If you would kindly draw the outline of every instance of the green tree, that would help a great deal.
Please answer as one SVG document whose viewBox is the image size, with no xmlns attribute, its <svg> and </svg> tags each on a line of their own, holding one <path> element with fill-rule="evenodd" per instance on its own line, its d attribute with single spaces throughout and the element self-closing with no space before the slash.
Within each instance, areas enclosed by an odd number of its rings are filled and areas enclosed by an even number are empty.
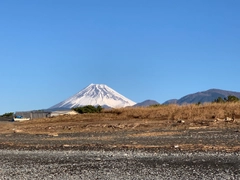
<svg viewBox="0 0 240 180">
<path fill-rule="evenodd" d="M 160 107 L 162 105 L 160 104 L 151 104 L 153 105 L 149 105 L 149 107 Z"/>
<path fill-rule="evenodd" d="M 200 105 L 202 103 L 200 101 L 196 103 L 196 105 Z"/>
<path fill-rule="evenodd" d="M 224 103 L 225 102 L 225 98 L 223 99 L 220 97 L 219 97 L 212 102 L 217 103 Z"/>
<path fill-rule="evenodd" d="M 238 102 L 239 100 L 239 98 L 235 96 L 231 95 L 227 96 L 229 97 L 223 99 L 220 97 L 219 97 L 212 102 L 217 103 L 233 102 Z"/>
<path fill-rule="evenodd" d="M 104 109 L 100 106 L 96 106 L 98 107 L 96 109 L 98 113 L 99 113 Z"/>
<path fill-rule="evenodd" d="M 14 113 L 12 112 L 8 112 L 10 113 L 6 113 L 2 115 L 0 116 L 2 117 L 12 117 Z"/>
<path fill-rule="evenodd" d="M 72 109 L 81 114 L 86 113 L 100 113 L 101 112 L 103 108 L 101 106 L 97 106 L 97 107 L 90 105 L 86 105 L 88 106 L 77 107 Z"/>
<path fill-rule="evenodd" d="M 227 102 L 238 102 L 239 100 L 239 98 L 235 96 L 229 95 L 227 99 Z"/>
</svg>

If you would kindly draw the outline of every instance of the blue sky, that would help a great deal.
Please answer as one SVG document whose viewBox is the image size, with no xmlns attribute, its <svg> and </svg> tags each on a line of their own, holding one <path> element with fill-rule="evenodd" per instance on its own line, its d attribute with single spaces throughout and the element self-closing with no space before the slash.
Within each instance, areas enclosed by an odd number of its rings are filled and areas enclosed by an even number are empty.
<svg viewBox="0 0 240 180">
<path fill-rule="evenodd" d="M 74 0 L 10 0 L 2 0 L 0 4 L 0 58 L 1 62 L 0 81 L 1 85 L 0 92 L 0 114 L 22 110 L 27 110 L 48 108 L 80 91 L 91 83 L 101 83 L 107 85 L 135 102 L 141 102 L 147 99 L 153 99 L 160 103 L 173 98 L 180 98 L 185 95 L 214 88 L 236 91 L 240 91 L 239 79 L 240 75 L 240 10 L 240 1 L 234 0 L 138 0 L 123 0 L 119 1 L 105 0 L 92 0 L 88 1 Z"/>
</svg>

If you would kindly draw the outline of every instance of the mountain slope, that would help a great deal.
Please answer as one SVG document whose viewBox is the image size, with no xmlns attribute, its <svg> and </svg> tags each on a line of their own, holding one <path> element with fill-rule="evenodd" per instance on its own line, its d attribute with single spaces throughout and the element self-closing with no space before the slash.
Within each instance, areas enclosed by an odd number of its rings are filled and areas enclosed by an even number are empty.
<svg viewBox="0 0 240 180">
<path fill-rule="evenodd" d="M 88 105 L 98 106 L 97 105 L 115 108 L 120 107 L 132 106 L 136 104 L 136 103 L 125 97 L 117 92 L 106 85 L 102 84 L 91 84 L 76 94 L 69 98 L 51 107 L 50 109 L 63 108 L 70 108 Z"/>
<path fill-rule="evenodd" d="M 177 104 L 178 99 L 171 99 L 166 101 L 162 104 Z"/>
<path fill-rule="evenodd" d="M 218 89 L 208 89 L 210 90 L 195 93 L 187 95 L 181 98 L 176 101 L 176 104 L 183 104 L 198 103 L 198 102 L 202 103 L 207 102 L 211 102 L 218 98 L 219 97 L 223 98 L 227 98 L 230 95 L 236 96 L 236 97 L 240 98 L 240 92 L 229 91 Z M 167 100 L 165 103 L 168 102 Z"/>
<path fill-rule="evenodd" d="M 135 104 L 134 107 L 144 107 L 157 104 L 161 104 L 154 100 L 146 100 L 140 103 Z"/>
</svg>

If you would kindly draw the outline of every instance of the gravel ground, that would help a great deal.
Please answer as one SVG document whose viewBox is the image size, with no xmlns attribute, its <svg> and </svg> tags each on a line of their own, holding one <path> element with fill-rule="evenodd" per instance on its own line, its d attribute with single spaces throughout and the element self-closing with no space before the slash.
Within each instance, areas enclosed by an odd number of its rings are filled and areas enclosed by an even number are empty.
<svg viewBox="0 0 240 180">
<path fill-rule="evenodd" d="M 86 180 L 91 179 L 117 179 L 132 179 L 136 180 L 141 179 L 207 179 L 236 179 L 240 179 L 240 131 L 237 125 L 233 128 L 217 129 L 213 128 L 189 129 L 164 129 L 151 125 L 125 129 L 115 127 L 121 126 L 116 121 L 108 126 L 95 126 L 88 121 L 85 128 L 85 125 L 80 132 L 71 133 L 44 134 L 38 133 L 30 134 L 26 133 L 25 127 L 16 126 L 13 131 L 13 124 L 9 123 L 1 124 L 2 128 L 0 135 L 0 179 L 18 180 L 31 179 L 49 179 L 53 180 L 58 179 L 82 179 Z M 42 127 L 46 127 L 38 125 L 31 128 Z"/>
<path fill-rule="evenodd" d="M 13 180 L 30 179 L 83 179 L 85 180 L 90 179 L 137 179 L 209 179 L 240 179 L 240 153 L 206 152 L 181 152 L 177 153 L 155 152 L 151 152 L 136 150 L 129 150 L 107 151 L 102 150 L 96 151 L 88 150 L 84 151 L 62 150 L 31 150 L 0 150 L 0 179 L 9 179 Z"/>
<path fill-rule="evenodd" d="M 201 150 L 205 151 L 204 147 L 207 147 L 208 150 L 239 152 L 240 150 L 240 134 L 239 130 L 230 129 L 224 130 L 201 130 L 171 131 L 166 131 L 159 129 L 154 129 L 148 132 L 141 130 L 124 131 L 104 132 L 87 132 L 63 134 L 59 134 L 55 137 L 47 134 L 32 134 L 18 133 L 0 134 L 0 149 L 4 149 L 9 148 L 16 149 L 23 148 L 27 150 L 38 149 L 49 149 L 56 150 L 65 145 L 69 145 L 69 149 L 73 149 L 75 146 L 78 151 L 82 147 L 87 147 L 88 151 L 93 145 L 98 150 L 105 149 L 111 147 L 115 147 L 120 148 L 123 146 L 140 146 L 144 148 L 151 147 L 158 147 L 162 148 L 164 147 L 170 149 L 177 145 L 183 150 Z M 159 133 L 163 133 L 163 135 L 159 135 Z"/>
</svg>

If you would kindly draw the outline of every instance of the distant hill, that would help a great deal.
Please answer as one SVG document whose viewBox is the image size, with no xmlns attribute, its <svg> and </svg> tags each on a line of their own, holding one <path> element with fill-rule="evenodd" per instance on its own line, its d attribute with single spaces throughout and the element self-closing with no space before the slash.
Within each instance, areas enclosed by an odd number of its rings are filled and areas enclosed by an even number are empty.
<svg viewBox="0 0 240 180">
<path fill-rule="evenodd" d="M 159 104 L 161 104 L 154 100 L 145 100 L 145 101 L 135 104 L 134 107 L 146 107 L 152 105 Z"/>
<path fill-rule="evenodd" d="M 171 99 L 166 101 L 162 104 L 177 104 L 178 99 Z"/>
<path fill-rule="evenodd" d="M 236 97 L 240 98 L 240 92 L 229 91 L 225 90 L 217 89 L 208 89 L 210 90 L 195 93 L 187 95 L 181 98 L 176 101 L 175 102 L 177 104 L 187 104 L 196 103 L 201 102 L 199 103 L 211 102 L 218 98 L 219 97 L 223 98 L 227 98 L 230 95 L 236 96 Z M 174 102 L 173 100 L 170 100 L 163 103 L 164 104 L 174 104 L 171 102 Z"/>
</svg>

